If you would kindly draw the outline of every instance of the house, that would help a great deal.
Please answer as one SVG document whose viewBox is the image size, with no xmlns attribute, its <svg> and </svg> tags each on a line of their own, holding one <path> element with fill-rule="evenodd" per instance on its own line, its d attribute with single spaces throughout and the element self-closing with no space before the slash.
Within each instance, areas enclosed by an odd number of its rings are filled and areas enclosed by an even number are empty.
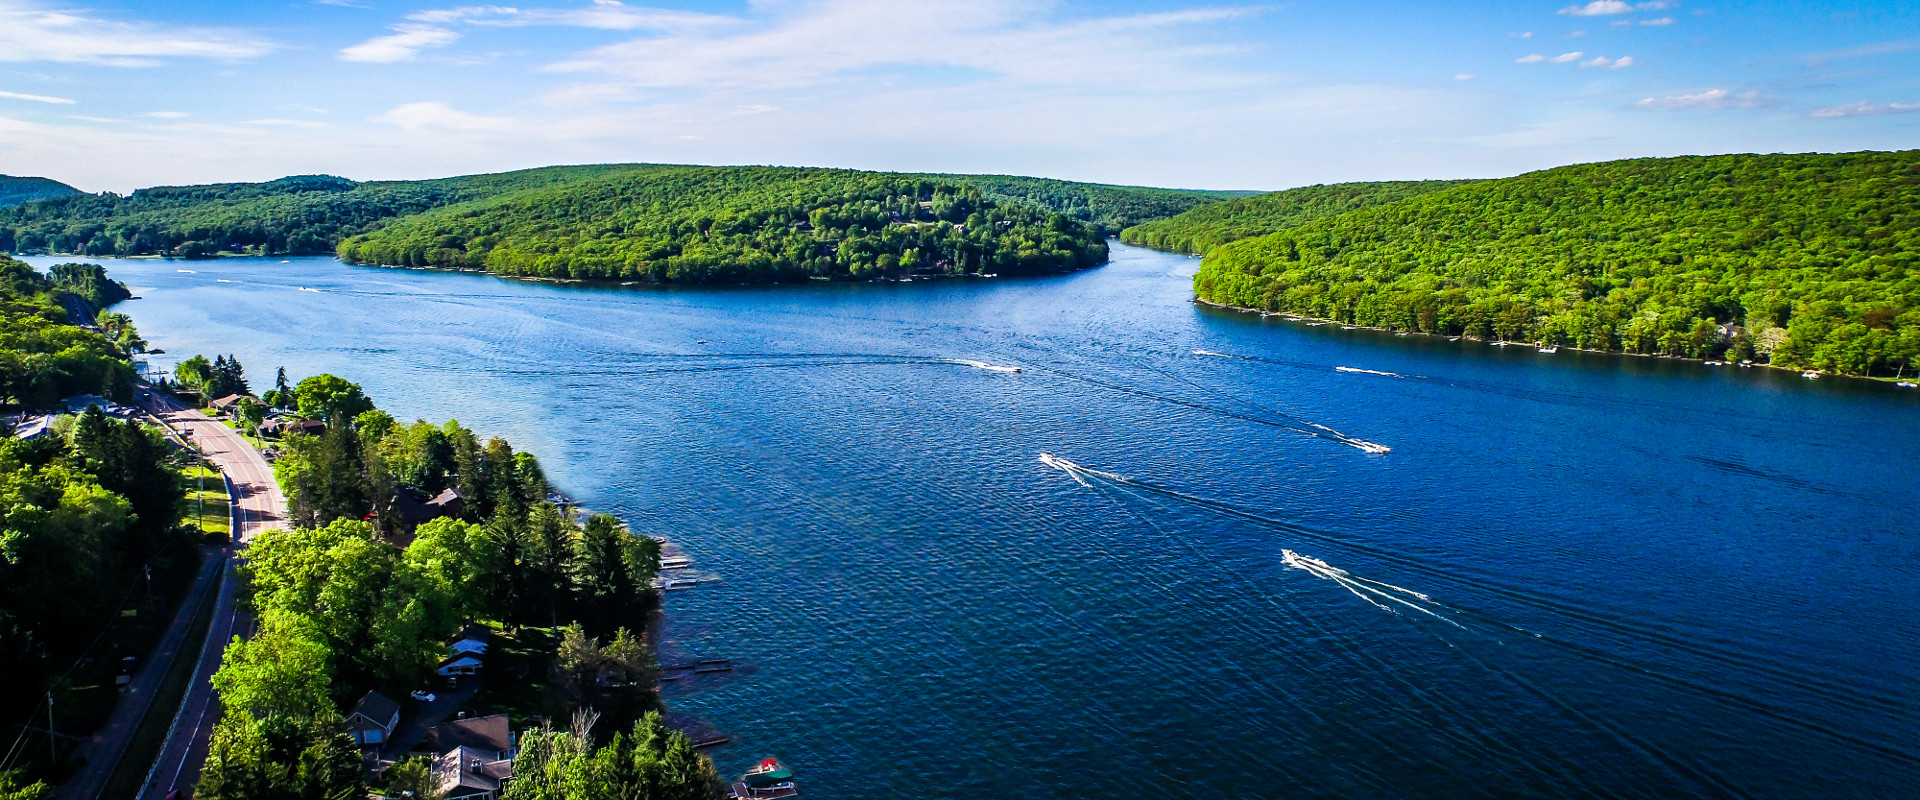
<svg viewBox="0 0 1920 800">
<path fill-rule="evenodd" d="M 242 401 L 250 401 L 265 406 L 263 402 L 253 396 L 244 394 L 233 394 L 213 400 L 211 404 L 214 409 L 223 413 L 232 414 Z"/>
<path fill-rule="evenodd" d="M 401 529 L 408 531 L 430 520 L 445 517 L 458 517 L 464 508 L 464 499 L 454 488 L 447 488 L 430 499 L 422 500 L 417 493 L 406 487 L 399 487 L 395 494 L 394 510 L 399 517 Z"/>
<path fill-rule="evenodd" d="M 369 691 L 353 708 L 346 717 L 346 722 L 355 741 L 364 748 L 376 748 L 384 744 L 398 723 L 401 709 L 398 703 L 376 691 Z"/>
<path fill-rule="evenodd" d="M 265 422 L 261 427 L 262 432 L 268 435 L 283 436 L 297 434 L 319 435 L 327 429 L 324 422 L 316 420 L 278 419 Z"/>
<path fill-rule="evenodd" d="M 473 623 L 466 626 L 460 634 L 459 638 L 448 646 L 449 656 L 470 655 L 483 655 L 487 650 L 490 637 L 490 629 L 484 625 Z"/>
<path fill-rule="evenodd" d="M 482 662 L 478 657 L 471 655 L 460 655 L 448 659 L 435 670 L 439 675 L 451 677 L 456 676 L 469 676 L 479 674 L 482 667 Z"/>
<path fill-rule="evenodd" d="M 512 777 L 512 760 L 516 752 L 509 722 L 505 713 L 457 720 L 436 725 L 427 735 L 431 751 L 442 754 L 434 760 L 434 773 L 439 791 L 447 800 L 492 800 L 498 796 L 504 783 Z"/>
<path fill-rule="evenodd" d="M 512 758 L 496 758 L 497 754 L 466 747 L 457 747 L 434 759 L 434 774 L 440 796 L 449 800 L 491 800 L 498 797 L 505 782 L 512 777 Z"/>
<path fill-rule="evenodd" d="M 12 434 L 15 439 L 32 440 L 52 433 L 52 425 L 56 418 L 53 414 L 34 418 L 23 422 L 15 427 Z"/>
</svg>

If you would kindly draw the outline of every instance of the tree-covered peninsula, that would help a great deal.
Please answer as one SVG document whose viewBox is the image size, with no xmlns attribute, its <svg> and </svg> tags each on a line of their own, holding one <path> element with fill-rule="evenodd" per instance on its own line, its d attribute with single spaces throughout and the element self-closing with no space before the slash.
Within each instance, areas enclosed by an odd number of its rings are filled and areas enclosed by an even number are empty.
<svg viewBox="0 0 1920 800">
<path fill-rule="evenodd" d="M 497 274 L 559 278 L 633 279 L 669 282 L 757 282 L 917 273 L 1032 273 L 1089 267 L 1106 260 L 1107 247 L 1095 226 L 1029 204 L 997 201 L 966 182 L 883 173 L 764 167 L 679 167 L 634 174 L 617 174 L 538 190 L 522 191 L 405 218 L 340 243 L 339 256 L 353 263 L 483 269 Z"/>
<path fill-rule="evenodd" d="M 691 168 L 667 165 L 616 164 L 557 167 L 419 181 L 358 182 L 333 176 L 296 176 L 265 182 L 147 188 L 128 195 L 82 193 L 44 179 L 6 179 L 0 182 L 0 251 L 125 256 L 150 254 L 201 259 L 225 252 L 268 255 L 332 253 L 343 240 L 415 214 L 509 194 L 621 176 L 635 182 L 655 173 L 672 183 L 690 168 L 751 176 L 765 171 L 759 168 Z M 1131 225 L 1243 194 L 1114 186 L 1011 176 L 913 175 L 913 179 L 970 186 L 996 205 L 1020 205 L 1061 214 L 1109 234 Z M 740 186 L 756 185 L 750 178 L 742 178 Z"/>
<path fill-rule="evenodd" d="M 1197 206 L 1174 216 L 1144 222 L 1122 230 L 1119 238 L 1128 244 L 1177 253 L 1204 254 L 1225 243 L 1268 234 L 1313 220 L 1462 185 L 1468 181 L 1445 181 L 1436 180 L 1332 184 L 1303 187 Z"/>
<path fill-rule="evenodd" d="M 1273 234 L 1220 246 L 1205 258 L 1193 283 L 1202 301 L 1409 331 L 1539 342 L 1636 353 L 1736 359 L 1862 375 L 1911 374 L 1920 351 L 1920 151 L 1834 154 L 1744 155 L 1629 160 L 1565 167 L 1461 186 L 1302 223 Z"/>
</svg>

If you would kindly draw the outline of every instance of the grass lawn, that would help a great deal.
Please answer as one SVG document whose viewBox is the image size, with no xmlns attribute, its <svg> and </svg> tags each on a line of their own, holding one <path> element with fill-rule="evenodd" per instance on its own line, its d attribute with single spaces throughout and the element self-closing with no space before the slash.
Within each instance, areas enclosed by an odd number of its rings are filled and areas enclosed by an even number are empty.
<svg viewBox="0 0 1920 800">
<path fill-rule="evenodd" d="M 484 687 L 469 704 L 488 713 L 508 713 L 516 729 L 547 713 L 554 700 L 550 683 L 556 649 L 560 639 L 559 629 L 549 628 L 522 628 L 511 635 L 496 626 L 492 632 L 489 650 L 485 657 L 486 671 Z M 564 724 L 565 720 L 557 720 L 555 724 Z"/>
<path fill-rule="evenodd" d="M 204 466 L 194 466 L 183 470 L 189 482 L 189 490 L 187 494 L 184 521 L 199 528 L 206 533 L 223 536 L 230 536 L 230 499 L 220 472 Z"/>
</svg>

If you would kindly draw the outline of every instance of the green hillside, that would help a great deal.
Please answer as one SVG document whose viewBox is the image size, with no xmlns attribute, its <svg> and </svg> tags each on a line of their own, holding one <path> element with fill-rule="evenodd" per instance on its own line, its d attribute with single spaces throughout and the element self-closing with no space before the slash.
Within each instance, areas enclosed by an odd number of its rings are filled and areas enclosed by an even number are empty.
<svg viewBox="0 0 1920 800">
<path fill-rule="evenodd" d="M 1401 181 L 1318 185 L 1200 205 L 1175 216 L 1135 224 L 1119 233 L 1124 243 L 1171 252 L 1204 254 L 1225 243 L 1275 232 L 1316 219 L 1462 185 L 1468 181 Z"/>
<path fill-rule="evenodd" d="M 340 257 L 356 263 L 483 269 L 499 274 L 565 278 L 638 279 L 674 282 L 738 282 L 874 276 L 915 272 L 1031 273 L 1092 266 L 1106 260 L 1106 245 L 1093 226 L 1029 204 L 997 201 L 963 180 L 837 170 L 757 167 L 673 167 L 636 174 L 619 173 L 542 189 L 521 191 L 411 216 L 340 243 Z"/>
<path fill-rule="evenodd" d="M 652 169 L 641 164 L 550 168 L 422 181 L 360 183 L 332 176 L 296 176 L 263 183 L 148 188 L 124 197 L 112 194 L 63 197 L 0 210 L 0 250 L 111 255 L 161 254 L 200 258 L 221 251 L 266 253 L 329 253 L 341 239 L 392 218 L 516 190 L 551 185 L 614 172 Z"/>
<path fill-rule="evenodd" d="M 1639 353 L 1753 359 L 1785 366 L 1870 375 L 1910 374 L 1920 349 L 1920 151 L 1835 154 L 1745 155 L 1632 160 L 1571 166 L 1467 185 L 1304 223 L 1280 232 L 1221 246 L 1205 259 L 1194 281 L 1196 294 L 1206 301 L 1414 331 L 1545 342 Z"/>
<path fill-rule="evenodd" d="M 126 196 L 65 193 L 9 208 L 0 201 L 0 251 L 68 253 L 87 255 L 165 255 L 206 258 L 222 251 L 267 254 L 332 252 L 343 239 L 370 231 L 390 220 L 507 193 L 580 182 L 615 174 L 630 175 L 685 169 L 666 165 L 629 164 L 558 167 L 420 181 L 357 182 L 332 176 L 295 176 L 267 182 L 148 188 Z M 1113 233 L 1127 226 L 1240 194 L 1111 186 L 1022 177 L 917 175 L 912 178 L 974 185 L 994 204 L 1031 204 L 1095 226 L 1101 233 Z"/>
<path fill-rule="evenodd" d="M 80 190 L 60 182 L 40 177 L 21 177 L 0 175 L 0 208 L 12 206 L 33 201 L 58 197 L 83 194 Z"/>
<path fill-rule="evenodd" d="M 1003 202 L 1028 202 L 1096 226 L 1105 235 L 1116 235 L 1126 228 L 1152 220 L 1170 217 L 1196 208 L 1257 193 L 1241 191 L 1203 191 L 1081 183 L 1038 178 L 998 175 L 936 175 L 915 176 L 943 180 L 960 180 L 979 188 L 989 198 Z"/>
</svg>

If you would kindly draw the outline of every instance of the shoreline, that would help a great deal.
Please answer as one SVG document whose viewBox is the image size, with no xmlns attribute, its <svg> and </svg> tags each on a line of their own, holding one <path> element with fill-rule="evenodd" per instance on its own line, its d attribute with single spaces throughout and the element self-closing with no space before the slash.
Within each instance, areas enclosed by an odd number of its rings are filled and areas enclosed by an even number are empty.
<svg viewBox="0 0 1920 800">
<path fill-rule="evenodd" d="M 1537 349 L 1541 347 L 1539 343 L 1479 338 L 1464 334 L 1455 336 L 1414 331 L 1398 331 L 1378 326 L 1357 325 L 1291 312 L 1272 311 L 1229 305 L 1208 300 L 1195 295 L 1190 303 L 1220 310 L 1270 317 L 1280 317 L 1288 321 L 1308 321 L 1314 326 L 1325 325 L 1338 325 L 1343 330 L 1365 330 L 1393 334 L 1397 336 L 1418 336 L 1446 339 L 1450 341 L 1469 341 L 1491 345 L 1505 342 L 1504 346 L 1523 346 Z M 1737 363 L 1663 354 L 1634 353 L 1622 350 L 1604 350 L 1580 347 L 1575 345 L 1554 345 L 1554 347 L 1591 354 L 1693 362 L 1705 366 L 1730 366 L 1738 368 L 1763 368 L 1804 375 L 1810 373 L 1822 378 L 1838 378 L 1868 381 L 1897 386 L 1900 381 L 1920 383 L 1920 376 L 1904 377 L 1866 376 L 1784 367 L 1768 363 L 1757 362 L 1743 366 Z"/>
</svg>

